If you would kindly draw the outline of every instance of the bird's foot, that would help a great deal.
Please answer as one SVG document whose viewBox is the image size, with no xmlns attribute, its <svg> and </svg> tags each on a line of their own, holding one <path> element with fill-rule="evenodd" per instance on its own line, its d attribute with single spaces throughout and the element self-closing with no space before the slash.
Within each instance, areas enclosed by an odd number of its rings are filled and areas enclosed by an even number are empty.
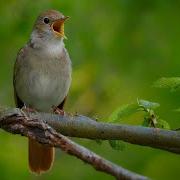
<svg viewBox="0 0 180 180">
<path fill-rule="evenodd" d="M 28 106 L 23 106 L 21 109 L 21 110 L 26 112 L 29 113 L 33 113 L 37 112 L 34 108 L 26 107 Z"/>
<path fill-rule="evenodd" d="M 53 111 L 55 114 L 59 114 L 64 116 L 65 114 L 64 110 L 60 109 L 61 108 L 55 107 L 53 105 L 52 109 L 53 107 Z"/>
</svg>

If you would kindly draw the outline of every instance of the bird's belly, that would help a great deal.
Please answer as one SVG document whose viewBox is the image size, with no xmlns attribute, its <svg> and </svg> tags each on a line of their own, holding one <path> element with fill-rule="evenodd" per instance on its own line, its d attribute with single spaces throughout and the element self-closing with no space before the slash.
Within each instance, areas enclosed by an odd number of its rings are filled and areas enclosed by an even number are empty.
<svg viewBox="0 0 180 180">
<path fill-rule="evenodd" d="M 34 108 L 40 111 L 50 111 L 53 105 L 54 106 L 58 106 L 64 99 L 67 95 L 70 86 L 68 76 L 64 76 L 61 74 L 55 73 L 51 74 L 39 72 L 34 72 L 33 70 L 21 78 L 25 79 L 18 85 L 17 90 L 18 91 L 22 93 L 18 93 L 18 94 L 21 100 L 22 99 L 25 104 Z"/>
</svg>

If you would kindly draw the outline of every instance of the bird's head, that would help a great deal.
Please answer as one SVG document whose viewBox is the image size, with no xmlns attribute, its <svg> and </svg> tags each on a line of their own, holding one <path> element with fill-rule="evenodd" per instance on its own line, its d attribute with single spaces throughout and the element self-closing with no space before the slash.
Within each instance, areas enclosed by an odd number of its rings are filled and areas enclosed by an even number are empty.
<svg viewBox="0 0 180 180">
<path fill-rule="evenodd" d="M 40 14 L 37 19 L 34 26 L 33 32 L 32 34 L 36 36 L 38 36 L 38 38 L 47 39 L 47 40 L 54 39 L 62 39 L 66 38 L 64 31 L 64 22 L 70 17 L 66 16 L 65 16 L 61 13 L 55 10 L 49 10 Z"/>
</svg>

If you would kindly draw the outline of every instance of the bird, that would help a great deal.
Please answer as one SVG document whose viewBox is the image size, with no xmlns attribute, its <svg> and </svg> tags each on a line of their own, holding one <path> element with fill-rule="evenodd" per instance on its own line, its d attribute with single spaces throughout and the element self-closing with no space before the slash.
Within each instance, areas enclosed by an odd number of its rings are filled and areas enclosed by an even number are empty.
<svg viewBox="0 0 180 180">
<path fill-rule="evenodd" d="M 66 37 L 64 31 L 64 25 L 65 21 L 69 18 L 69 16 L 65 16 L 60 12 L 56 10 L 47 10 L 39 14 L 37 18 L 33 27 L 32 32 L 29 39 L 25 45 L 19 50 L 14 66 L 13 81 L 15 104 L 16 102 L 16 107 L 21 108 L 32 109 L 38 112 L 46 112 L 51 113 L 57 110 L 63 111 L 64 104 L 71 84 L 71 71 L 72 73 L 71 60 L 68 52 L 65 47 L 64 40 Z M 41 144 L 35 140 L 29 137 L 28 139 L 29 167 L 32 173 L 40 174 L 49 170 L 52 166 L 54 159 L 54 148 L 46 145 Z"/>
</svg>

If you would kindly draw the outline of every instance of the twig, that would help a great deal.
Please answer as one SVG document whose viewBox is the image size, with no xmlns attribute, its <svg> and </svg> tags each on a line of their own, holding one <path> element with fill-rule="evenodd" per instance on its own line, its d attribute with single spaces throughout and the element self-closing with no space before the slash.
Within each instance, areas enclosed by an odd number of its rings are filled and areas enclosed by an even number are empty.
<svg viewBox="0 0 180 180">
<path fill-rule="evenodd" d="M 41 143 L 51 146 L 60 148 L 67 153 L 71 155 L 75 156 L 80 159 L 87 163 L 92 165 L 96 170 L 104 172 L 110 174 L 118 179 L 126 179 L 130 180 L 135 179 L 144 180 L 148 178 L 143 176 L 142 176 L 127 170 L 121 167 L 116 165 L 109 161 L 101 157 L 89 150 L 77 144 L 66 137 L 59 133 L 58 133 L 47 124 L 44 121 L 31 118 L 28 117 L 22 112 L 17 109 L 14 109 L 14 113 L 10 112 L 6 112 L 6 116 L 2 117 L 2 113 L 1 115 L 0 122 L 0 127 L 11 133 L 20 134 L 29 137 L 36 140 Z"/>
</svg>

